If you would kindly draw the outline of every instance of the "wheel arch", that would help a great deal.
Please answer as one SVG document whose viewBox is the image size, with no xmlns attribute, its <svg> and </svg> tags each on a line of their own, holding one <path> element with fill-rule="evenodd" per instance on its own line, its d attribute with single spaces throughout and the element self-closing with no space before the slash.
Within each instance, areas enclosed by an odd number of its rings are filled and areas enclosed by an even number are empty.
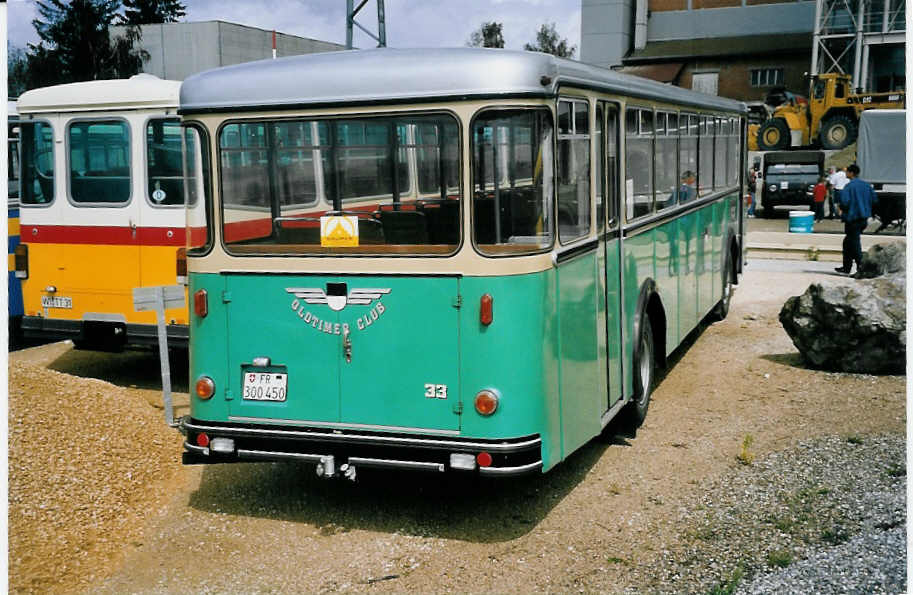
<svg viewBox="0 0 913 595">
<path fill-rule="evenodd" d="M 641 344 L 639 340 L 643 319 L 645 316 L 649 318 L 653 337 L 655 362 L 662 366 L 666 366 L 666 344 L 667 322 L 665 310 L 655 282 L 652 278 L 648 278 L 642 283 L 635 312 L 633 335 L 632 339 L 633 345 L 633 356 L 632 361 L 637 361 Z"/>
</svg>

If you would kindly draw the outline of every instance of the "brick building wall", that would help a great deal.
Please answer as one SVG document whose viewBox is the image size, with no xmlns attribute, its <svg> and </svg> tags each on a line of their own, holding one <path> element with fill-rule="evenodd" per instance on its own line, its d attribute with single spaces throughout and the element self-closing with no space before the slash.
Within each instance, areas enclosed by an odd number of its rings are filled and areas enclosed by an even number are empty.
<svg viewBox="0 0 913 595">
<path fill-rule="evenodd" d="M 770 90 L 776 85 L 751 86 L 751 70 L 758 69 L 784 68 L 784 86 L 791 91 L 803 95 L 807 95 L 808 87 L 805 76 L 809 69 L 811 58 L 811 49 L 803 55 L 798 52 L 788 55 L 753 56 L 722 59 L 697 59 L 687 61 L 674 84 L 678 86 L 691 89 L 692 85 L 692 75 L 696 72 L 718 72 L 718 95 L 745 101 L 762 101 Z"/>
</svg>

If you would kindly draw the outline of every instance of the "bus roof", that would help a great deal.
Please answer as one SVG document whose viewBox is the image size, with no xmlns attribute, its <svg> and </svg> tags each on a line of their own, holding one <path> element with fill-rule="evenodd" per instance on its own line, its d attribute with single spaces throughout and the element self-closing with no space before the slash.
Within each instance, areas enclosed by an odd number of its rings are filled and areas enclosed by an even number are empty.
<svg viewBox="0 0 913 595">
<path fill-rule="evenodd" d="M 328 105 L 431 101 L 436 100 L 526 96 L 531 97 L 554 97 L 560 85 L 591 88 L 651 100 L 666 101 L 694 107 L 743 113 L 747 110 L 742 102 L 696 92 L 542 53 L 478 48 L 380 49 L 319 53 L 245 63 L 206 71 L 187 78 L 181 88 L 180 113 L 195 113 L 324 106 Z"/>
<path fill-rule="evenodd" d="M 102 80 L 63 84 L 31 90 L 21 95 L 18 100 L 17 107 L 20 114 L 58 112 L 69 112 L 163 108 L 177 108 L 180 85 L 179 81 L 163 80 L 150 74 L 138 74 L 128 79 Z"/>
</svg>

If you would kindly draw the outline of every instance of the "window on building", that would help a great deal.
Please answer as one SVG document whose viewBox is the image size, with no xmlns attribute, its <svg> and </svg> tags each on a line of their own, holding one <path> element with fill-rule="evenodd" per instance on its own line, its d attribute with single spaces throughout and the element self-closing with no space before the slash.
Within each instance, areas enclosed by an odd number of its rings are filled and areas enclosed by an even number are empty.
<svg viewBox="0 0 913 595">
<path fill-rule="evenodd" d="M 710 72 L 708 73 L 694 73 L 692 76 L 692 90 L 710 95 L 718 95 L 718 86 L 719 72 Z"/>
<path fill-rule="evenodd" d="M 784 85 L 784 68 L 763 68 L 761 69 L 753 69 L 750 71 L 751 87 L 762 87 Z"/>
</svg>

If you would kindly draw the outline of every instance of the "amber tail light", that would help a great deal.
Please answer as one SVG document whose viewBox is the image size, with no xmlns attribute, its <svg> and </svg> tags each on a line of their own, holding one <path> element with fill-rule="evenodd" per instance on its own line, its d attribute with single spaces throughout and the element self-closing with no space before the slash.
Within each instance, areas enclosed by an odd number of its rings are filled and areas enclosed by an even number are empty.
<svg viewBox="0 0 913 595">
<path fill-rule="evenodd" d="M 198 318 L 205 318 L 208 313 L 208 295 L 205 289 L 199 289 L 193 295 L 194 311 Z"/>
<path fill-rule="evenodd" d="M 14 255 L 15 267 L 15 277 L 19 279 L 28 279 L 28 245 L 20 243 L 15 249 Z"/>
<path fill-rule="evenodd" d="M 487 326 L 491 324 L 493 320 L 493 299 L 491 295 L 486 293 L 480 298 L 480 321 L 482 325 Z"/>
<path fill-rule="evenodd" d="M 176 268 L 177 284 L 187 284 L 187 255 L 185 247 L 182 247 L 177 250 L 176 261 Z"/>
</svg>

